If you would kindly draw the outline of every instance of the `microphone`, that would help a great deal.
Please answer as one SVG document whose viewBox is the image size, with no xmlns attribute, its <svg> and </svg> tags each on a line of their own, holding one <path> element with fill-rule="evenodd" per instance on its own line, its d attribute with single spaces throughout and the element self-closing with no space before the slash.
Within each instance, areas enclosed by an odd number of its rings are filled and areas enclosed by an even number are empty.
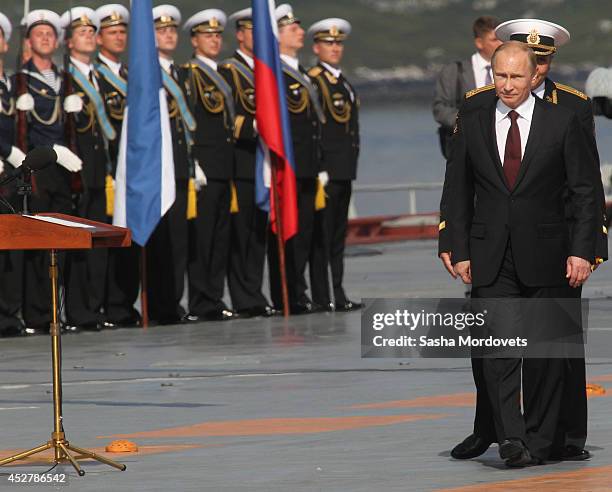
<svg viewBox="0 0 612 492">
<path fill-rule="evenodd" d="M 23 174 L 27 174 L 38 171 L 52 164 L 57 162 L 57 155 L 51 146 L 40 146 L 42 147 L 37 147 L 28 152 L 21 166 L 9 170 L 4 173 L 5 177 L 0 183 L 0 185 L 6 184 Z"/>
</svg>

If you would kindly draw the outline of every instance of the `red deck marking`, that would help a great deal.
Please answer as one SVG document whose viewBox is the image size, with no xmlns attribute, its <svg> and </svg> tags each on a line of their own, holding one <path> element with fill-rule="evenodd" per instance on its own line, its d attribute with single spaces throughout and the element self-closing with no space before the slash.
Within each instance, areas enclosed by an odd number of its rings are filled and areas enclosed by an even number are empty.
<svg viewBox="0 0 612 492">
<path fill-rule="evenodd" d="M 475 393 L 471 392 L 467 393 L 459 393 L 443 395 L 438 395 L 419 397 L 408 400 L 397 400 L 384 402 L 354 405 L 348 408 L 354 409 L 399 408 L 443 407 L 471 407 L 475 405 Z"/>
</svg>

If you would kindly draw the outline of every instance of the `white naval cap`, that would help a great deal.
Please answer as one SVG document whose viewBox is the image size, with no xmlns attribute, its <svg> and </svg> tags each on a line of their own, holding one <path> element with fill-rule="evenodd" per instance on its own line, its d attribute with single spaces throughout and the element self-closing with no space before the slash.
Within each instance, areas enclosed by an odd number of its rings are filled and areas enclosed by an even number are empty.
<svg viewBox="0 0 612 492">
<path fill-rule="evenodd" d="M 307 31 L 308 36 L 313 36 L 315 41 L 342 41 L 347 38 L 351 31 L 351 24 L 346 20 L 338 18 L 327 18 L 314 23 Z"/>
<path fill-rule="evenodd" d="M 498 39 L 502 41 L 508 41 L 513 40 L 522 42 L 528 44 L 533 50 L 536 55 L 549 55 L 554 53 L 557 48 L 567 43 L 570 39 L 570 34 L 566 29 L 559 25 L 544 20 L 534 19 L 515 19 L 503 23 L 497 26 L 495 33 Z"/>
<path fill-rule="evenodd" d="M 235 23 L 236 29 L 243 27 L 252 29 L 253 25 L 252 18 L 252 8 L 245 8 L 230 15 L 228 19 L 228 23 Z"/>
<path fill-rule="evenodd" d="M 227 17 L 225 13 L 218 9 L 205 9 L 191 16 L 185 23 L 183 29 L 190 32 L 193 35 L 200 33 L 219 33 L 223 32 L 227 21 Z"/>
<path fill-rule="evenodd" d="M 63 13 L 60 19 L 60 23 L 61 27 L 69 38 L 73 29 L 83 26 L 88 26 L 92 27 L 97 31 L 99 27 L 99 22 L 94 10 L 87 7 L 77 6 Z"/>
<path fill-rule="evenodd" d="M 612 98 L 612 69 L 600 67 L 598 67 L 591 72 L 588 77 L 585 84 L 585 92 L 590 98 L 599 97 Z"/>
<path fill-rule="evenodd" d="M 108 4 L 102 6 L 95 10 L 95 13 L 98 18 L 100 24 L 100 28 L 104 28 L 119 25 L 129 25 L 130 15 L 128 9 L 122 5 L 118 4 Z"/>
<path fill-rule="evenodd" d="M 180 12 L 175 6 L 171 5 L 164 4 L 156 7 L 152 10 L 154 22 L 156 28 L 169 27 L 169 26 L 178 27 L 181 21 L 182 17 Z"/>
<path fill-rule="evenodd" d="M 7 16 L 0 12 L 0 28 L 2 31 L 4 39 L 7 43 L 10 39 L 10 38 L 12 31 L 12 25 L 10 21 Z"/>
<path fill-rule="evenodd" d="M 37 9 L 29 12 L 22 20 L 22 25 L 26 25 L 26 31 L 29 33 L 32 28 L 38 25 L 49 25 L 54 28 L 55 31 L 58 36 L 61 32 L 61 27 L 60 16 L 56 13 L 50 10 L 44 9 Z"/>
<path fill-rule="evenodd" d="M 281 27 L 295 23 L 300 23 L 300 20 L 296 17 L 294 15 L 292 7 L 290 4 L 280 4 L 275 10 L 275 18 L 277 22 L 278 27 Z"/>
</svg>

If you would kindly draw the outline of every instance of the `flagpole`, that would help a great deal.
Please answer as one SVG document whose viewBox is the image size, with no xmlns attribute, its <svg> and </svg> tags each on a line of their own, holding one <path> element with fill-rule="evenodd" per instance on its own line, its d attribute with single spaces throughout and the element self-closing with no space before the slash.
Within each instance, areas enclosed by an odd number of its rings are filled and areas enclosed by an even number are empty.
<svg viewBox="0 0 612 492">
<path fill-rule="evenodd" d="M 148 305 L 147 282 L 147 271 L 146 264 L 147 266 L 146 253 L 146 246 L 142 246 L 141 249 L 140 262 L 141 284 L 141 312 L 142 326 L 145 330 L 148 326 L 149 319 L 148 312 Z"/>
<path fill-rule="evenodd" d="M 278 198 L 277 179 L 277 168 L 279 160 L 278 156 L 272 152 L 270 152 L 272 162 L 271 169 L 271 183 L 272 197 L 275 213 L 275 217 L 276 233 L 278 248 L 279 270 L 281 285 L 283 308 L 283 317 L 289 318 L 289 308 L 288 291 L 286 275 L 285 254 L 285 244 L 283 239 L 282 218 L 282 213 L 280 201 Z"/>
</svg>

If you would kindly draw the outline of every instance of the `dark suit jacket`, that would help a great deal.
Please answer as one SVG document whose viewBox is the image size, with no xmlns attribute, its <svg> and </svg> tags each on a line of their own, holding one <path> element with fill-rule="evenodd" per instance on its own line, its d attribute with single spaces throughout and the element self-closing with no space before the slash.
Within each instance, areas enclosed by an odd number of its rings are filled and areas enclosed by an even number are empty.
<svg viewBox="0 0 612 492">
<path fill-rule="evenodd" d="M 594 129 L 593 110 L 589 98 L 581 92 L 568 86 L 554 82 L 546 78 L 545 85 L 544 100 L 567 108 L 573 111 L 576 115 L 587 140 L 592 159 L 591 160 L 594 175 L 596 192 L 596 199 L 600 210 L 599 215 L 599 222 L 597 234 L 596 257 L 606 260 L 608 259 L 608 236 L 606 226 L 607 222 L 605 196 L 601 179 L 599 158 Z M 486 106 L 496 99 L 495 88 L 484 88 L 467 95 L 460 112 L 472 111 L 479 107 Z M 441 197 L 440 210 L 439 253 L 451 251 L 450 229 L 446 221 L 447 215 L 446 204 L 448 193 L 446 186 Z M 566 216 L 571 220 L 573 213 L 570 207 L 569 200 L 566 200 L 567 209 Z"/>
<path fill-rule="evenodd" d="M 508 241 L 511 241 L 516 270 L 520 280 L 528 286 L 560 286 L 568 284 L 565 277 L 567 256 L 576 256 L 594 262 L 598 211 L 596 200 L 594 179 L 587 141 L 575 113 L 565 108 L 536 99 L 529 136 L 516 183 L 513 189 L 509 190 L 505 180 L 496 142 L 494 120 L 497 97 L 491 103 L 460 115 L 453 152 L 458 152 L 450 162 L 451 167 L 447 172 L 449 198 L 448 207 L 452 241 L 453 263 L 471 259 L 472 279 L 474 286 L 487 285 L 494 281 L 499 271 Z M 565 193 L 568 189 L 574 215 L 571 229 L 566 213 Z"/>
<path fill-rule="evenodd" d="M 0 158 L 6 159 L 12 151 L 12 146 L 15 145 L 15 99 L 14 94 L 15 82 L 14 77 L 10 84 L 6 84 L 3 80 L 0 80 L 0 103 L 1 107 L 0 114 Z"/>
</svg>

